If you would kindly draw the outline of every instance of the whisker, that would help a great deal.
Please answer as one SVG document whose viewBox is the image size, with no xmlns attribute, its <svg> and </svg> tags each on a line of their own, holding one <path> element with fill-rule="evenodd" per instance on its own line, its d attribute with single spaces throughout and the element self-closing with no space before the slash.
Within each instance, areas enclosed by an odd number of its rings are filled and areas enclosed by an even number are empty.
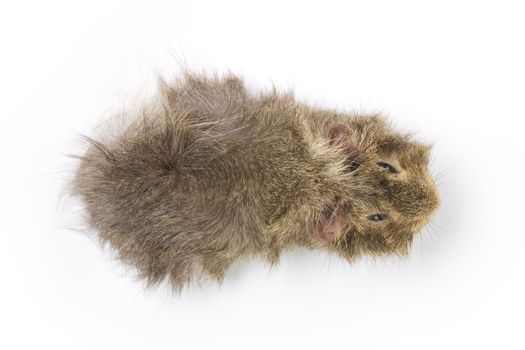
<svg viewBox="0 0 525 350">
<path fill-rule="evenodd" d="M 456 165 L 452 165 L 444 169 L 435 174 L 433 174 L 433 176 L 436 180 L 450 173 L 450 171 L 456 167 Z"/>
<path fill-rule="evenodd" d="M 426 227 L 430 241 L 434 244 L 436 243 L 434 235 L 438 233 L 437 232 L 435 228 L 432 224 L 432 222 L 429 222 L 429 223 Z"/>
<path fill-rule="evenodd" d="M 424 257 L 423 250 L 423 240 L 421 235 L 418 239 L 419 239 L 420 253 L 421 265 L 423 262 L 423 255 Z"/>
<path fill-rule="evenodd" d="M 432 220 L 431 219 L 430 223 L 432 227 L 437 228 L 442 231 L 446 230 L 445 229 L 445 228 L 438 224 Z"/>
</svg>

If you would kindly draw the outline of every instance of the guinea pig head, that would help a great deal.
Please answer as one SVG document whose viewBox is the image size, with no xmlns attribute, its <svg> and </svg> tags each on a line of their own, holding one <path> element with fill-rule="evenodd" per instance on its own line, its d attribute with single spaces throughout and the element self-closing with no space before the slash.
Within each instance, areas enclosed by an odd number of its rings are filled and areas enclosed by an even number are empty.
<svg viewBox="0 0 525 350">
<path fill-rule="evenodd" d="M 346 143 L 347 157 L 350 178 L 347 190 L 342 196 L 341 204 L 327 210 L 326 219 L 313 231 L 314 238 L 325 243 L 326 247 L 349 259 L 365 254 L 379 255 L 390 254 L 406 255 L 414 236 L 427 224 L 439 205 L 439 198 L 436 187 L 428 168 L 430 147 L 413 141 L 410 136 L 397 133 L 379 117 L 351 119 L 346 125 L 336 124 L 329 130 L 329 137 L 340 143 Z"/>
</svg>

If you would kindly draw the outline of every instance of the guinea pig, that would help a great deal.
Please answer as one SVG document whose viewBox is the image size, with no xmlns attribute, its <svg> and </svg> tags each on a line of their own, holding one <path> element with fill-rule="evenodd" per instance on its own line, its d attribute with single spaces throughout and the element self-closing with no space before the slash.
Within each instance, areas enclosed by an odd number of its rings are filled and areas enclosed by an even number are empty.
<svg viewBox="0 0 525 350">
<path fill-rule="evenodd" d="M 229 265 L 239 258 L 262 256 L 274 265 L 282 252 L 297 247 L 325 249 L 351 261 L 365 253 L 376 256 L 389 254 L 406 255 L 413 238 L 428 222 L 439 205 L 438 192 L 428 169 L 430 147 L 414 141 L 410 135 L 396 131 L 379 115 L 357 115 L 311 107 L 296 100 L 291 92 L 248 93 L 241 79 L 231 74 L 221 77 L 186 72 L 174 83 L 161 82 L 156 102 L 144 106 L 132 122 L 104 141 L 88 137 L 88 150 L 80 157 L 80 162 L 72 182 L 72 192 L 83 201 L 87 222 L 100 239 L 114 250 L 122 261 L 136 268 L 139 275 L 151 286 L 167 279 L 175 289 L 180 289 L 193 279 L 205 276 L 221 281 Z"/>
</svg>

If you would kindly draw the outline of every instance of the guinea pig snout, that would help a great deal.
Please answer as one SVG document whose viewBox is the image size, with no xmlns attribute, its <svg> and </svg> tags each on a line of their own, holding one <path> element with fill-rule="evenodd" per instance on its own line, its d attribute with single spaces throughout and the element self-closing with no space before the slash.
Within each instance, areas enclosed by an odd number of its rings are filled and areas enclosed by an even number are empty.
<svg viewBox="0 0 525 350">
<path fill-rule="evenodd" d="M 413 218 L 418 218 L 431 215 L 438 207 L 440 202 L 438 194 L 434 187 L 414 182 L 403 183 L 399 182 L 391 185 L 388 192 L 393 206 L 401 215 Z"/>
</svg>

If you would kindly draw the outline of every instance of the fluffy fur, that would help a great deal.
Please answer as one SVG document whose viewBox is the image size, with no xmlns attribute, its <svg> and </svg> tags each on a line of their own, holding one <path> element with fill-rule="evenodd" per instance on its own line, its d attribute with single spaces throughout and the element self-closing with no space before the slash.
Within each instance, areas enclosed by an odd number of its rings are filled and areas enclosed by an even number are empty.
<svg viewBox="0 0 525 350">
<path fill-rule="evenodd" d="M 112 247 L 123 261 L 134 266 L 150 285 L 168 279 L 176 290 L 201 273 L 221 281 L 229 265 L 238 258 L 259 255 L 275 264 L 282 252 L 297 246 L 327 249 L 350 260 L 362 255 L 406 254 L 413 237 L 428 221 L 440 202 L 427 168 L 429 147 L 412 141 L 410 136 L 396 132 L 378 115 L 359 116 L 312 108 L 296 101 L 291 93 L 248 94 L 242 81 L 233 75 L 212 78 L 186 73 L 178 82 L 161 84 L 158 103 L 143 108 L 141 116 L 108 141 L 89 139 L 89 148 L 81 159 L 73 184 L 73 193 L 82 199 L 88 221 L 101 239 Z"/>
</svg>

